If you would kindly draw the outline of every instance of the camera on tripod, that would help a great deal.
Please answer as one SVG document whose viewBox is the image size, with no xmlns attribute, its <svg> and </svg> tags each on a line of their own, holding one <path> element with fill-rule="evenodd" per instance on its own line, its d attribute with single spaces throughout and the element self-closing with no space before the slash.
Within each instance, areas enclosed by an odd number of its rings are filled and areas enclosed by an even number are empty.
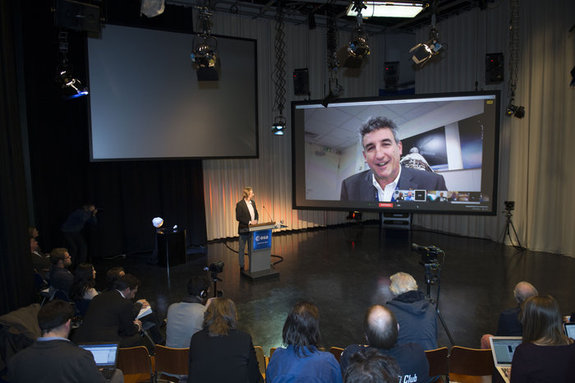
<svg viewBox="0 0 575 383">
<path fill-rule="evenodd" d="M 413 243 L 411 248 L 421 254 L 421 264 L 428 265 L 439 266 L 439 260 L 438 256 L 444 252 L 441 249 L 435 246 L 423 246 Z"/>
<path fill-rule="evenodd" d="M 213 283 L 214 298 L 215 297 L 222 297 L 223 295 L 223 290 L 218 290 L 217 287 L 217 281 L 221 281 L 223 280 L 218 277 L 218 274 L 223 272 L 224 265 L 223 261 L 218 260 L 218 261 L 212 263 L 207 267 L 204 268 L 205 271 L 209 271 L 211 275 L 211 279 Z"/>
</svg>

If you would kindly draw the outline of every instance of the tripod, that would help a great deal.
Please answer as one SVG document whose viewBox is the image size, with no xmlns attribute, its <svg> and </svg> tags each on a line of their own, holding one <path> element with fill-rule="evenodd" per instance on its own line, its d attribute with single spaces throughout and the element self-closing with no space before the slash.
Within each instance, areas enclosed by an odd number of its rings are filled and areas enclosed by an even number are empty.
<svg viewBox="0 0 575 383">
<path fill-rule="evenodd" d="M 512 208 L 506 206 L 505 211 L 506 222 L 506 226 L 503 237 L 503 243 L 505 240 L 506 235 L 508 237 L 510 242 L 515 248 L 520 249 L 524 249 L 521 244 L 519 238 L 512 220 Z M 511 234 L 511 230 L 509 229 L 512 229 L 516 239 L 517 245 L 514 244 L 513 241 Z"/>
<path fill-rule="evenodd" d="M 445 331 L 451 345 L 452 346 L 456 345 L 446 323 L 443 318 L 439 309 L 440 285 L 440 279 L 441 265 L 438 261 L 431 263 L 426 262 L 422 263 L 425 269 L 426 293 L 426 297 L 429 301 L 431 303 L 435 305 L 436 314 L 439 319 L 441 324 Z M 434 283 L 437 287 L 436 296 L 435 302 L 431 296 L 431 287 Z"/>
</svg>

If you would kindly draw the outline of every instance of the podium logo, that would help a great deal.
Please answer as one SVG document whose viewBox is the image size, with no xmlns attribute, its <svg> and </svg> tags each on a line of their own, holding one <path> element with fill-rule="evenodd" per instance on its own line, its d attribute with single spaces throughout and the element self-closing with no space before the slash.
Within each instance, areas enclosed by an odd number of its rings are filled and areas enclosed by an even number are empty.
<svg viewBox="0 0 575 383">
<path fill-rule="evenodd" d="M 269 237 L 268 235 L 259 235 L 255 238 L 257 242 L 262 241 L 266 241 L 270 238 Z"/>
</svg>

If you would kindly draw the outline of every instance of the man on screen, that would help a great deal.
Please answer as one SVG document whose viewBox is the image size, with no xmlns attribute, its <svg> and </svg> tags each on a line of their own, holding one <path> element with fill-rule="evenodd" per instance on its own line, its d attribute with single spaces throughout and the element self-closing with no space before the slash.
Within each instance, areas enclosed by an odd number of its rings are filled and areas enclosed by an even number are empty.
<svg viewBox="0 0 575 383">
<path fill-rule="evenodd" d="M 364 157 L 370 169 L 346 178 L 342 183 L 341 190 L 341 201 L 391 201 L 395 190 L 423 189 L 428 190 L 447 190 L 443 176 L 430 172 L 400 166 L 400 159 L 402 152 L 402 144 L 398 137 L 397 127 L 393 121 L 383 117 L 377 117 L 369 120 L 360 130 Z"/>
<path fill-rule="evenodd" d="M 238 253 L 239 259 L 240 273 L 244 268 L 244 254 L 245 246 L 249 238 L 249 225 L 256 224 L 259 217 L 255 202 L 251 199 L 255 196 L 252 187 L 245 187 L 243 191 L 243 199 L 236 204 L 236 219 L 238 222 L 239 246 Z"/>
</svg>

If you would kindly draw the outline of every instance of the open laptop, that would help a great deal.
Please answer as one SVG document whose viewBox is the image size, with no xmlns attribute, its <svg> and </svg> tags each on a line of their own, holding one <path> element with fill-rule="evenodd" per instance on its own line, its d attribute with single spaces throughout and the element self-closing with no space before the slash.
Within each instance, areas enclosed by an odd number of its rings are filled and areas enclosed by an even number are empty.
<svg viewBox="0 0 575 383">
<path fill-rule="evenodd" d="M 510 382 L 511 364 L 515 350 L 522 342 L 521 337 L 511 337 L 495 336 L 490 338 L 490 343 L 495 366 L 506 383 Z"/>
<path fill-rule="evenodd" d="M 575 340 L 575 322 L 564 322 L 564 327 L 565 333 L 567 336 L 568 337 Z"/>
<path fill-rule="evenodd" d="M 98 368 L 104 377 L 108 380 L 110 380 L 116 369 L 116 364 L 118 347 L 118 343 L 95 343 L 91 344 L 81 344 L 78 346 L 91 352 Z"/>
</svg>

